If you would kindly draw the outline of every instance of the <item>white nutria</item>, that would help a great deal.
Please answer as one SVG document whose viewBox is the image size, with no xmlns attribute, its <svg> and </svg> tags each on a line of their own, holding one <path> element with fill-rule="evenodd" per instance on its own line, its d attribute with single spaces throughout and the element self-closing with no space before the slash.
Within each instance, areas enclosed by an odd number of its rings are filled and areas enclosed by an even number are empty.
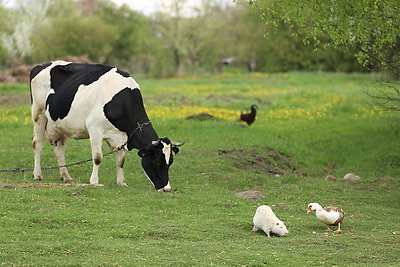
<svg viewBox="0 0 400 267">
<path fill-rule="evenodd" d="M 257 208 L 257 209 L 255 214 L 253 218 L 253 222 L 254 226 L 252 230 L 253 231 L 257 231 L 261 229 L 265 232 L 268 237 L 270 237 L 270 233 L 272 233 L 281 236 L 285 236 L 289 233 L 285 225 L 282 221 L 278 219 L 270 207 L 266 205 L 262 205 Z"/>
</svg>

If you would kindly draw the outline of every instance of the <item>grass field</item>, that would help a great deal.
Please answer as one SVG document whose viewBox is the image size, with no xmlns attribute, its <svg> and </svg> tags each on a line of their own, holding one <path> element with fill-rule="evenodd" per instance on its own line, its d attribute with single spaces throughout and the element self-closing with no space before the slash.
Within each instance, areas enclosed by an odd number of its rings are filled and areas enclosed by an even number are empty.
<svg viewBox="0 0 400 267">
<path fill-rule="evenodd" d="M 170 170 L 173 191 L 168 193 L 156 192 L 143 173 L 135 150 L 126 155 L 125 174 L 129 188 L 117 187 L 114 156 L 109 156 L 102 162 L 99 175 L 103 187 L 22 186 L 33 182 L 30 172 L 0 172 L 0 187 L 0 264 L 8 266 L 57 266 L 76 265 L 99 266 L 198 266 L 207 265 L 224 266 L 381 266 L 400 264 L 399 191 L 400 165 L 400 113 L 382 111 L 370 106 L 365 91 L 382 86 L 367 74 L 312 73 L 263 74 L 226 73 L 222 75 L 161 80 L 138 79 L 149 116 L 160 136 L 179 141 L 186 141 Z M 33 168 L 33 153 L 31 145 L 32 128 L 27 85 L 0 85 L 0 131 L 0 169 Z M 278 205 L 274 211 L 289 229 L 289 236 L 267 238 L 263 232 L 252 233 L 252 217 L 258 204 Z M 342 228 L 343 233 L 325 232 L 325 226 L 312 214 L 306 215 L 307 204 L 311 202 L 339 206 L 347 212 Z M 90 157 L 89 141 L 68 140 L 67 162 L 76 162 Z M 246 111 L 252 103 L 259 106 L 257 121 L 249 128 L 238 121 L 240 110 Z M 87 163 L 69 168 L 76 183 L 88 183 L 92 164 Z M 258 200 L 241 198 L 235 194 L 242 190 L 258 190 L 266 196 Z M 55 159 L 50 145 L 46 144 L 43 154 L 42 166 L 55 165 Z M 40 184 L 60 182 L 57 169 L 43 172 L 44 179 Z M 205 112 L 215 117 L 209 120 L 185 119 L 191 115 L 198 114 Z M 350 182 L 341 181 L 342 177 L 349 172 L 359 175 L 361 180 Z M 325 181 L 327 175 L 334 175 L 339 181 Z"/>
</svg>

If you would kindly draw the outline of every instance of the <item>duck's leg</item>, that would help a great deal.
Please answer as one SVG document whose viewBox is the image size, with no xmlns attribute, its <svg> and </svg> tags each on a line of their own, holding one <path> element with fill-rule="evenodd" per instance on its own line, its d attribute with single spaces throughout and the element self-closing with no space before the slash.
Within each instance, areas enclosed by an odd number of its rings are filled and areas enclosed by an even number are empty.
<svg viewBox="0 0 400 267">
<path fill-rule="evenodd" d="M 332 231 L 332 229 L 328 227 L 330 226 L 327 225 L 327 227 L 326 231 Z"/>
<path fill-rule="evenodd" d="M 338 228 L 336 232 L 341 232 L 342 231 L 340 227 L 341 225 L 341 223 L 338 223 Z"/>
</svg>

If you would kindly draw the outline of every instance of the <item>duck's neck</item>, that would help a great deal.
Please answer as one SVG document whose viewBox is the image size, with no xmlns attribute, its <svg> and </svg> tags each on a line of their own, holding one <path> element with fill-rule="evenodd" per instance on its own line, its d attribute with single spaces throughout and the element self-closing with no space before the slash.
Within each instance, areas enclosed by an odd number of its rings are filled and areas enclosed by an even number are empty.
<svg viewBox="0 0 400 267">
<path fill-rule="evenodd" d="M 316 211 L 320 211 L 322 208 L 322 206 L 317 203 L 316 203 L 312 206 L 314 207 Z"/>
</svg>

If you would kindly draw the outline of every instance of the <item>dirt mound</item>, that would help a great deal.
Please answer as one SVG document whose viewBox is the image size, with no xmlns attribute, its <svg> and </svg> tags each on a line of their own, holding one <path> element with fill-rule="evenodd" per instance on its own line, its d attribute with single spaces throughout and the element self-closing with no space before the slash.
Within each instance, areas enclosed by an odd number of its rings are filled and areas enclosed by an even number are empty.
<svg viewBox="0 0 400 267">
<path fill-rule="evenodd" d="M 195 114 L 194 114 L 187 117 L 185 118 L 188 120 L 197 120 L 201 121 L 208 120 L 217 120 L 219 119 L 214 116 L 208 113 L 204 112 L 201 113 Z"/>
<path fill-rule="evenodd" d="M 32 64 L 34 65 L 23 65 L 17 66 L 15 67 L 10 70 L 3 72 L 0 73 L 0 83 L 29 83 L 29 78 L 31 69 L 37 64 Z M 71 62 L 84 63 L 92 63 L 92 62 L 87 55 L 77 57 L 75 56 L 68 56 L 63 59 L 63 60 Z"/>
<path fill-rule="evenodd" d="M 20 65 L 8 71 L 2 72 L 0 74 L 0 83 L 29 83 L 29 75 L 31 70 L 34 65 Z"/>
<path fill-rule="evenodd" d="M 281 204 L 275 204 L 270 206 L 273 208 L 280 209 L 286 210 L 293 211 L 295 210 L 295 208 Z"/>
<path fill-rule="evenodd" d="M 239 149 L 227 150 L 219 150 L 219 155 L 224 156 L 228 158 L 233 159 L 233 164 L 236 168 L 252 171 L 256 173 L 262 173 L 273 174 L 277 176 L 283 175 L 287 173 L 293 173 L 299 175 L 306 176 L 306 174 L 299 172 L 293 164 L 291 156 L 285 154 L 275 150 L 271 148 L 262 148 L 263 151 L 248 151 Z"/>
<path fill-rule="evenodd" d="M 236 195 L 245 199 L 252 199 L 257 201 L 264 197 L 265 197 L 265 193 L 264 195 L 262 192 L 254 190 L 243 190 L 236 192 Z"/>
</svg>

